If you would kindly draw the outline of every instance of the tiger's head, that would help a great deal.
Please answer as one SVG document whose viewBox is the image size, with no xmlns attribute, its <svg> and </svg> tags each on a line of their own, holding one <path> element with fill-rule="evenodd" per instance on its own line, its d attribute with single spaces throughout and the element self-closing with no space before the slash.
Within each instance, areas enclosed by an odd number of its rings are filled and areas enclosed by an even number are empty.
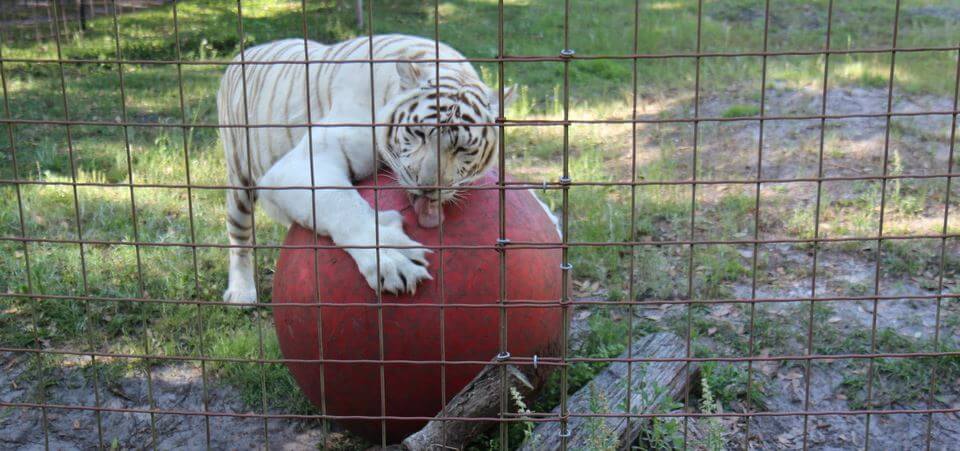
<svg viewBox="0 0 960 451">
<path fill-rule="evenodd" d="M 442 204 L 458 198 L 457 188 L 478 178 L 494 165 L 497 160 L 499 132 L 495 126 L 465 124 L 493 124 L 499 112 L 499 94 L 489 88 L 471 71 L 452 71 L 441 65 L 439 78 L 434 65 L 402 62 L 396 65 L 400 81 L 400 92 L 384 110 L 387 114 L 381 119 L 392 125 L 382 128 L 380 154 L 401 185 L 405 186 L 421 227 L 437 227 L 443 220 Z M 516 89 L 510 87 L 504 91 L 505 107 L 513 100 Z"/>
</svg>

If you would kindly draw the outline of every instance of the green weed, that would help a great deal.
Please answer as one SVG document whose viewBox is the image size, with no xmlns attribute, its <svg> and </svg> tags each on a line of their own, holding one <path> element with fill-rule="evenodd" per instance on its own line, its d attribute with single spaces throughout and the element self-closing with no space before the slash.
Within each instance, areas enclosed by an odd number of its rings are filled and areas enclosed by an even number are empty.
<svg viewBox="0 0 960 451">
<path fill-rule="evenodd" d="M 736 104 L 729 107 L 721 113 L 721 116 L 725 118 L 732 118 L 756 116 L 760 114 L 759 105 L 754 105 Z"/>
<path fill-rule="evenodd" d="M 704 420 L 707 426 L 706 435 L 701 441 L 701 445 L 706 449 L 712 451 L 716 451 L 725 449 L 725 441 L 722 435 L 724 429 L 718 417 L 709 417 Z M 709 414 L 717 414 L 723 411 L 720 399 L 715 399 L 713 392 L 713 386 L 709 376 L 705 372 L 701 378 L 701 412 Z"/>
<path fill-rule="evenodd" d="M 754 377 L 748 393 L 747 386 L 747 367 L 712 361 L 701 364 L 701 376 L 704 386 L 712 387 L 712 398 L 729 412 L 732 401 L 749 401 L 751 405 L 758 409 L 764 409 L 766 396 L 764 392 L 764 384 L 758 377 Z M 701 405 L 703 409 L 712 408 L 706 397 L 708 388 L 702 388 Z"/>
<path fill-rule="evenodd" d="M 954 380 L 960 376 L 960 359 L 955 356 L 908 358 L 874 358 L 873 371 L 873 385 L 870 406 L 879 407 L 925 399 L 929 395 L 931 368 L 937 368 L 938 378 L 945 380 Z M 848 397 L 851 407 L 855 409 L 868 408 L 866 395 L 869 363 L 861 360 L 852 363 L 841 385 L 842 392 Z M 877 352 L 902 353 L 920 352 L 932 350 L 932 342 L 911 339 L 903 336 L 890 329 L 883 329 L 878 332 L 876 339 Z M 870 352 L 870 335 L 867 330 L 847 336 L 843 344 L 845 352 Z M 953 350 L 957 347 L 952 343 L 942 343 L 939 350 Z M 946 388 L 941 384 L 938 388 L 938 394 Z"/>
</svg>

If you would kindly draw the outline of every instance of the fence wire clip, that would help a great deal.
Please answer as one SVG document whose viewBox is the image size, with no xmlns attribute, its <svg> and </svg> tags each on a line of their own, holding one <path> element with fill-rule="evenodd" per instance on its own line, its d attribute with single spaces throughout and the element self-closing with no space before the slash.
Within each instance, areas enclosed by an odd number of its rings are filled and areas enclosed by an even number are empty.
<svg viewBox="0 0 960 451">
<path fill-rule="evenodd" d="M 509 352 L 505 351 L 497 354 L 495 358 L 496 361 L 501 362 L 505 361 L 509 359 L 510 359 L 511 355 Z"/>
<path fill-rule="evenodd" d="M 570 432 L 569 428 L 558 433 L 558 436 L 562 438 L 567 438 L 571 437 L 571 430 Z"/>
<path fill-rule="evenodd" d="M 563 58 L 572 58 L 576 53 L 574 49 L 568 49 L 570 48 L 566 49 L 562 49 L 560 52 L 560 56 Z"/>
<path fill-rule="evenodd" d="M 572 179 L 568 176 L 561 176 L 559 179 L 559 183 L 562 185 L 568 185 L 572 183 Z"/>
<path fill-rule="evenodd" d="M 538 356 L 536 353 L 533 357 L 532 363 L 534 369 L 537 369 L 538 365 Z"/>
<path fill-rule="evenodd" d="M 572 270 L 573 266 L 571 263 L 564 263 L 560 265 L 560 269 L 566 271 Z"/>
<path fill-rule="evenodd" d="M 511 243 L 511 240 L 506 238 L 500 238 L 496 240 L 496 245 L 500 247 L 503 247 Z"/>
</svg>

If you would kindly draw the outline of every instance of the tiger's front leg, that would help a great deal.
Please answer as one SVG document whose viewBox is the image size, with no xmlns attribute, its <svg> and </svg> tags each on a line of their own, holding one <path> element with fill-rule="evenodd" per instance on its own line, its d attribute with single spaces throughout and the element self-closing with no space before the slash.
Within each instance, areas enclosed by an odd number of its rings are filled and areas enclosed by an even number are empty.
<svg viewBox="0 0 960 451">
<path fill-rule="evenodd" d="M 375 246 L 379 235 L 379 244 L 390 246 L 423 246 L 409 238 L 403 230 L 401 216 L 397 211 L 375 212 L 356 190 L 323 190 L 293 189 L 268 189 L 259 191 L 265 211 L 275 220 L 287 224 L 295 222 L 320 234 L 329 236 L 337 246 Z M 328 141 L 315 144 L 312 162 L 304 139 L 300 144 L 274 164 L 260 180 L 257 187 L 311 186 L 310 163 L 314 167 L 313 186 L 352 186 L 345 156 L 338 148 L 331 149 Z M 428 265 L 425 255 L 429 250 L 422 248 L 380 248 L 378 271 L 376 248 L 347 248 L 346 252 L 352 257 L 371 288 L 394 293 L 413 292 L 420 281 L 432 278 L 426 269 Z"/>
</svg>

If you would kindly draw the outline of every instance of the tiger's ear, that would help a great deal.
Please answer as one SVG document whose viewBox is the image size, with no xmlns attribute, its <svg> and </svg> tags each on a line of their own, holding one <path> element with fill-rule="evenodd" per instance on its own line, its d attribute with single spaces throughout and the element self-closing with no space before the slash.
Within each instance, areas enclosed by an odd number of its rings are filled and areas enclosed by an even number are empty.
<svg viewBox="0 0 960 451">
<path fill-rule="evenodd" d="M 504 110 L 509 108 L 517 98 L 517 93 L 519 90 L 516 84 L 508 86 L 504 88 Z M 492 110 L 498 111 L 499 99 L 499 94 L 496 90 L 490 93 L 490 102 Z"/>
<path fill-rule="evenodd" d="M 425 74 L 418 64 L 411 62 L 403 61 L 405 62 L 398 62 L 396 68 L 401 80 L 401 87 L 404 89 L 412 89 L 419 86 Z"/>
</svg>

